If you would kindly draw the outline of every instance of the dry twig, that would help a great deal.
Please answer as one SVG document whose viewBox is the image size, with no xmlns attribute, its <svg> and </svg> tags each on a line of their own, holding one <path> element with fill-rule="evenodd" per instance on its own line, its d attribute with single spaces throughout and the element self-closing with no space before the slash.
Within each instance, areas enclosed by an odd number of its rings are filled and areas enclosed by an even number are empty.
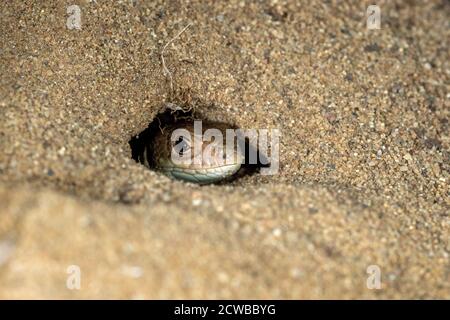
<svg viewBox="0 0 450 320">
<path fill-rule="evenodd" d="M 175 40 L 189 27 L 190 27 L 191 23 L 190 23 L 184 27 L 177 35 L 168 42 L 166 43 L 161 52 L 161 56 L 160 54 L 162 64 L 163 72 L 165 76 L 169 76 L 170 84 L 171 94 L 173 94 L 173 78 L 171 73 L 168 69 L 165 63 L 164 56 L 164 52 L 168 45 L 172 43 Z"/>
</svg>

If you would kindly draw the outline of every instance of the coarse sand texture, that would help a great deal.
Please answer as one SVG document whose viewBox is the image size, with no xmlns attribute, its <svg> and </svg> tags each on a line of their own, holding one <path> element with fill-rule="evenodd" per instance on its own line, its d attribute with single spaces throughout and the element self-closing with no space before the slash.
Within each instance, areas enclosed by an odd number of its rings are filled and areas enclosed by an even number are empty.
<svg viewBox="0 0 450 320">
<path fill-rule="evenodd" d="M 449 191 L 450 147 L 449 132 L 450 98 L 450 6 L 448 1 L 377 1 L 381 15 L 380 29 L 368 29 L 366 11 L 371 1 L 146 1 L 38 1 L 0 1 L 0 298 L 137 298 L 213 298 L 300 299 L 322 298 L 351 299 L 450 298 L 450 200 Z M 230 182 L 204 186 L 173 180 L 134 161 L 129 140 L 145 130 L 159 113 L 178 106 L 192 109 L 204 119 L 230 124 L 237 128 L 280 129 L 279 171 L 276 175 L 248 174 Z"/>
</svg>

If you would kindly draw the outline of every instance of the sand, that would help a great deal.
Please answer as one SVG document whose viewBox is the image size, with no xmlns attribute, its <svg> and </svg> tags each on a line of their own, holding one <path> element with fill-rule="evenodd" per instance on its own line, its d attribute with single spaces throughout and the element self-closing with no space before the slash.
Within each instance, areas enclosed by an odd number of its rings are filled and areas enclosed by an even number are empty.
<svg viewBox="0 0 450 320">
<path fill-rule="evenodd" d="M 73 1 L 1 1 L 0 104 L 0 298 L 272 298 L 304 299 L 318 298 L 450 298 L 449 133 L 450 93 L 450 7 L 446 1 L 381 1 L 381 30 L 367 30 L 365 13 L 369 2 L 301 1 L 209 1 L 76 1 L 81 10 L 81 30 L 66 28 L 67 8 Z M 224 185 L 200 186 L 170 179 L 131 160 L 130 138 L 144 130 L 168 102 L 191 106 L 206 119 L 230 123 L 241 128 L 281 129 L 280 172 L 274 176 L 250 175 Z M 165 49 L 165 62 L 173 77 L 174 92 L 162 70 L 160 54 L 165 44 L 191 22 L 191 26 Z M 81 288 L 66 285 L 73 274 L 69 266 L 79 267 Z M 380 289 L 367 286 L 373 268 L 380 268 Z"/>
</svg>

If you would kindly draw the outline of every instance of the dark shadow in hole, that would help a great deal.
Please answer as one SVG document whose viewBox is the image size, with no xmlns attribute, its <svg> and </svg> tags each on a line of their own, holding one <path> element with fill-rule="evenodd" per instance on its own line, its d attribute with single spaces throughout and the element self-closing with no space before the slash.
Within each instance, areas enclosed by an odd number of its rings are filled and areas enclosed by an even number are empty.
<svg viewBox="0 0 450 320">
<path fill-rule="evenodd" d="M 152 122 L 150 122 L 147 128 L 137 135 L 131 138 L 129 142 L 132 153 L 132 157 L 135 161 L 139 163 L 144 164 L 144 159 L 143 154 L 145 150 L 147 153 L 147 159 L 148 159 L 150 168 L 154 168 L 154 163 L 152 163 L 153 148 L 153 138 L 158 132 L 166 126 L 174 124 L 181 120 L 190 119 L 196 119 L 191 111 L 184 112 L 182 111 L 173 111 L 168 109 L 163 112 L 159 113 Z M 147 150 L 144 149 L 147 145 Z"/>
<path fill-rule="evenodd" d="M 269 167 L 271 163 L 268 163 L 268 159 L 266 155 L 262 154 L 254 144 L 251 144 L 248 138 L 246 138 L 244 142 L 245 148 L 245 159 L 243 164 L 242 165 L 243 172 L 247 175 L 252 175 L 258 172 L 259 172 L 260 168 L 265 167 Z M 250 160 L 250 152 L 254 152 L 257 156 L 256 163 L 251 163 Z"/>
<path fill-rule="evenodd" d="M 145 130 L 130 139 L 129 143 L 132 153 L 132 159 L 139 163 L 144 164 L 144 152 L 147 152 L 147 158 L 149 166 L 152 170 L 155 166 L 152 159 L 154 151 L 153 146 L 153 138 L 157 133 L 158 131 L 167 126 L 175 124 L 180 121 L 193 120 L 201 120 L 207 123 L 208 121 L 190 111 L 186 112 L 182 111 L 173 111 L 168 109 L 158 114 Z M 259 172 L 260 168 L 270 166 L 267 161 L 267 157 L 259 152 L 258 152 L 257 147 L 250 143 L 247 137 L 243 143 L 245 146 L 245 159 L 239 171 L 231 177 L 222 181 L 214 183 L 219 185 L 228 183 L 244 176 L 252 175 Z M 253 164 L 250 163 L 250 152 L 257 152 L 257 162 Z M 227 127 L 231 129 L 238 129 L 234 126 L 227 123 Z M 236 145 L 237 140 L 233 141 Z"/>
</svg>

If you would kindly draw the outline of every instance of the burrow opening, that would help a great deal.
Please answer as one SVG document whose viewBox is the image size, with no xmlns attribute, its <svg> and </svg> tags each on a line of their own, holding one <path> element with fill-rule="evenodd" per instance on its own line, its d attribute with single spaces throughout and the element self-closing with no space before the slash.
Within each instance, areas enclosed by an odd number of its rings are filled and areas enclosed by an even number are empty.
<svg viewBox="0 0 450 320">
<path fill-rule="evenodd" d="M 158 132 L 169 126 L 180 124 L 189 121 L 200 120 L 204 123 L 218 123 L 224 125 L 228 128 L 233 129 L 238 129 L 234 124 L 215 121 L 210 121 L 197 112 L 190 110 L 184 110 L 180 108 L 174 110 L 173 105 L 171 108 L 167 108 L 156 115 L 154 119 L 150 122 L 147 128 L 129 140 L 129 144 L 131 149 L 131 156 L 135 161 L 152 170 L 156 171 L 153 154 L 159 150 L 155 150 L 154 139 Z M 223 184 L 231 182 L 246 176 L 257 174 L 262 167 L 267 167 L 267 157 L 263 154 L 246 138 L 244 142 L 245 147 L 244 160 L 239 171 L 232 176 L 219 182 L 213 184 Z M 256 163 L 250 161 L 250 153 L 254 151 L 257 155 L 257 159 Z M 144 151 L 148 155 L 144 158 Z"/>
</svg>

